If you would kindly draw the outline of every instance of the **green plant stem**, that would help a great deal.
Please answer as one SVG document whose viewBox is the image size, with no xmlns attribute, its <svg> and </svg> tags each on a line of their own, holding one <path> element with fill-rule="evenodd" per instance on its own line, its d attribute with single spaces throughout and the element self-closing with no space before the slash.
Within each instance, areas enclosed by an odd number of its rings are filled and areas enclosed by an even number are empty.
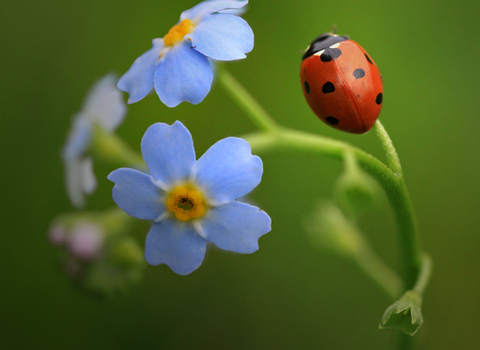
<svg viewBox="0 0 480 350">
<path fill-rule="evenodd" d="M 224 67 L 221 63 L 217 65 L 218 72 L 218 81 L 230 96 L 246 113 L 259 130 L 266 131 L 272 130 L 278 127 L 276 123 L 263 108 L 249 93 Z"/>
<path fill-rule="evenodd" d="M 410 335 L 400 332 L 399 334 L 398 349 L 401 350 L 409 350 L 414 349 L 415 338 Z"/>
<path fill-rule="evenodd" d="M 431 275 L 433 265 L 432 260 L 428 254 L 424 253 L 421 255 L 422 261 L 421 269 L 416 282 L 412 289 L 414 291 L 418 293 L 423 297 L 423 294 L 428 283 Z M 399 350 L 409 350 L 414 349 L 415 342 L 415 338 L 410 335 L 406 334 L 402 332 L 399 336 L 399 340 L 398 347 Z"/>
<path fill-rule="evenodd" d="M 358 168 L 356 159 L 355 158 L 354 153 L 348 148 L 347 148 L 344 153 L 345 153 L 344 156 L 343 160 L 344 160 L 345 171 L 348 173 L 355 173 Z"/>
<path fill-rule="evenodd" d="M 386 192 L 394 212 L 400 233 L 399 238 L 403 270 L 403 275 L 406 285 L 406 289 L 410 289 L 414 284 L 418 276 L 421 266 L 421 259 L 413 208 L 408 191 L 404 182 L 403 177 L 392 179 L 392 184 L 391 191 Z"/>
<path fill-rule="evenodd" d="M 416 228 L 411 201 L 402 177 L 398 177 L 393 171 L 380 161 L 362 150 L 343 142 L 305 132 L 278 127 L 275 131 L 259 132 L 243 136 L 250 144 L 254 152 L 263 152 L 273 150 L 287 150 L 306 151 L 324 155 L 342 160 L 347 148 L 353 152 L 360 166 L 372 176 L 382 186 L 393 209 L 400 230 L 400 243 L 402 255 L 402 263 L 404 267 L 403 276 L 407 289 L 411 288 L 415 283 L 420 267 L 419 250 L 416 235 Z"/>
<path fill-rule="evenodd" d="M 374 127 L 376 134 L 380 141 L 386 155 L 389 168 L 394 172 L 397 176 L 402 177 L 403 173 L 400 161 L 398 155 L 388 134 L 383 126 L 379 120 L 377 120 Z"/>
<path fill-rule="evenodd" d="M 364 244 L 355 256 L 355 261 L 359 267 L 363 270 L 365 274 L 383 290 L 389 295 L 392 300 L 397 300 L 402 294 L 404 290 L 403 282 L 398 275 L 387 266 L 373 251 L 369 245 Z"/>
<path fill-rule="evenodd" d="M 433 264 L 431 257 L 428 254 L 424 253 L 422 255 L 422 265 L 420 273 L 416 282 L 413 288 L 413 290 L 417 292 L 422 295 L 423 295 L 424 292 L 426 287 L 427 286 L 431 275 Z"/>
<path fill-rule="evenodd" d="M 411 288 L 417 279 L 422 263 L 413 208 L 405 182 L 401 165 L 398 155 L 388 134 L 379 120 L 376 121 L 375 128 L 376 134 L 381 143 L 386 155 L 389 168 L 393 171 L 396 176 L 397 187 L 395 187 L 397 194 L 390 199 L 391 204 L 395 209 L 396 218 L 401 232 L 400 238 L 401 244 L 401 251 L 403 263 L 403 273 L 407 288 Z"/>
<path fill-rule="evenodd" d="M 293 130 L 278 126 L 268 114 L 258 103 L 222 66 L 219 70 L 219 81 L 237 104 L 246 112 L 249 117 L 261 131 L 242 137 L 249 142 L 254 152 L 264 152 L 274 150 L 291 150 L 312 152 L 343 160 L 345 149 L 350 148 L 364 170 L 377 180 L 384 190 L 392 207 L 399 228 L 400 246 L 405 286 L 408 290 L 413 286 L 419 273 L 421 264 L 420 253 L 412 204 L 404 181 L 399 160 L 390 138 L 381 124 L 377 125 L 376 130 L 387 156 L 389 167 L 364 151 L 346 143 L 306 132 Z"/>
<path fill-rule="evenodd" d="M 131 166 L 137 169 L 145 169 L 146 166 L 142 156 L 137 152 L 135 151 L 119 137 L 115 134 L 104 130 L 100 127 L 96 126 L 94 130 L 93 140 L 91 148 L 91 152 L 97 157 L 118 166 Z"/>
</svg>

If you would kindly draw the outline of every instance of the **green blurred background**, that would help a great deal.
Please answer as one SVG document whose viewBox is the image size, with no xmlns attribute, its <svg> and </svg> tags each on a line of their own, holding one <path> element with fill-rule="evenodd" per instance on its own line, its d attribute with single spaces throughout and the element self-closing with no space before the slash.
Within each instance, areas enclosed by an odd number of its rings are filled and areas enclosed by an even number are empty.
<svg viewBox="0 0 480 350">
<path fill-rule="evenodd" d="M 211 250 L 201 268 L 187 277 L 177 276 L 165 266 L 147 268 L 144 281 L 126 296 L 106 301 L 91 300 L 78 292 L 56 266 L 55 251 L 46 241 L 46 232 L 54 216 L 72 210 L 63 187 L 63 169 L 59 155 L 73 113 L 79 110 L 84 96 L 92 82 L 112 70 L 121 74 L 127 70 L 135 58 L 151 47 L 151 38 L 163 36 L 184 10 L 196 4 L 196 0 L 125 0 L 39 1 L 3 2 L 0 17 L 2 42 L 0 72 L 2 187 L 0 295 L 0 348 L 5 349 L 361 349 L 392 349 L 397 333 L 377 330 L 380 317 L 390 302 L 355 266 L 319 252 L 311 243 L 300 224 L 318 198 L 332 197 L 332 186 L 342 167 L 338 161 L 311 155 L 270 153 L 263 155 L 265 177 L 253 197 L 273 218 L 273 231 L 260 239 L 260 251 L 247 256 Z M 384 77 L 385 97 L 381 118 L 399 152 L 418 219 L 423 247 L 434 257 L 435 270 L 424 300 L 425 323 L 416 336 L 423 349 L 480 349 L 479 213 L 480 101 L 479 2 L 474 0 L 338 1 L 252 1 L 245 17 L 255 32 L 255 47 L 246 60 L 228 64 L 230 70 L 281 124 L 345 140 L 383 159 L 381 148 L 373 133 L 362 136 L 343 134 L 318 121 L 304 100 L 298 75 L 301 52 L 313 38 L 336 25 L 340 34 L 347 34 L 365 48 L 375 60 Z M 153 123 L 180 120 L 192 131 L 199 155 L 218 139 L 255 130 L 253 126 L 217 85 L 201 105 L 193 106 L 185 103 L 172 110 L 164 106 L 154 94 L 132 106 L 119 132 L 136 150 L 146 128 Z M 398 267 L 397 239 L 392 215 L 384 197 L 383 207 L 362 220 L 361 226 L 377 251 L 393 266 Z M 111 184 L 105 178 L 112 167 L 98 164 L 99 190 L 89 200 L 89 210 L 111 207 Z M 146 233 L 138 232 L 140 242 Z"/>
</svg>

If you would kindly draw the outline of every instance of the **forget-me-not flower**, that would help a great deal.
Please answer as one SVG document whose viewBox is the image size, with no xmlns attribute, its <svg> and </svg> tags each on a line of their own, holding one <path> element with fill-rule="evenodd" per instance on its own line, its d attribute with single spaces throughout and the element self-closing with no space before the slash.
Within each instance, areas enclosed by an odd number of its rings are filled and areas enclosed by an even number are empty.
<svg viewBox="0 0 480 350">
<path fill-rule="evenodd" d="M 148 128 L 141 142 L 141 151 L 149 170 L 149 175 L 130 168 L 120 168 L 109 174 L 108 179 L 114 182 L 113 198 L 117 205 L 130 215 L 139 219 L 154 220 L 145 242 L 145 259 L 151 265 L 167 264 L 176 274 L 186 275 L 197 269 L 202 263 L 205 253 L 207 240 L 222 249 L 240 253 L 252 253 L 258 250 L 258 239 L 271 230 L 271 220 L 267 213 L 257 207 L 235 200 L 250 192 L 260 183 L 263 172 L 263 166 L 260 158 L 251 154 L 250 145 L 244 139 L 229 137 L 219 141 L 207 150 L 197 161 L 190 131 L 178 120 L 172 126 L 162 123 L 156 123 Z"/>
<path fill-rule="evenodd" d="M 222 61 L 236 60 L 246 58 L 245 54 L 253 49 L 254 39 L 253 31 L 245 20 L 236 15 L 241 13 L 248 0 L 239 1 L 233 0 L 211 0 L 202 2 L 190 9 L 183 12 L 178 23 L 172 27 L 164 37 L 153 39 L 153 47 L 138 58 L 118 82 L 118 89 L 129 93 L 128 104 L 140 101 L 154 88 L 161 101 L 169 107 L 174 107 L 185 101 L 195 104 L 201 103 L 210 90 L 213 78 L 212 65 L 210 59 Z"/>
<path fill-rule="evenodd" d="M 97 82 L 90 90 L 84 102 L 82 110 L 75 115 L 73 119 L 73 125 L 68 135 L 66 143 L 62 150 L 62 159 L 64 163 L 66 189 L 70 200 L 75 207 L 83 207 L 85 204 L 85 194 L 90 194 L 95 190 L 97 182 L 93 170 L 93 162 L 88 153 L 93 137 L 94 128 L 99 127 L 108 132 L 114 131 L 122 122 L 127 110 L 121 93 L 116 87 L 117 77 L 113 74 L 108 74 Z"/>
</svg>

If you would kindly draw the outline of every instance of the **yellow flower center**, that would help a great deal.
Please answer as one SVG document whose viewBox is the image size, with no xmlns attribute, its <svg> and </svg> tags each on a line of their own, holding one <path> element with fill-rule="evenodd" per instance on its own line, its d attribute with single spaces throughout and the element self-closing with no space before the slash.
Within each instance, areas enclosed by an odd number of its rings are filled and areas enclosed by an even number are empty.
<svg viewBox="0 0 480 350">
<path fill-rule="evenodd" d="M 173 46 L 179 43 L 183 40 L 184 36 L 193 32 L 195 27 L 190 19 L 184 19 L 179 23 L 173 26 L 169 31 L 163 38 L 165 47 Z"/>
<path fill-rule="evenodd" d="M 206 211 L 206 204 L 204 201 L 202 194 L 191 185 L 181 185 L 174 188 L 169 194 L 166 201 L 166 206 L 169 211 L 173 212 L 178 220 L 185 221 L 202 217 Z"/>
</svg>

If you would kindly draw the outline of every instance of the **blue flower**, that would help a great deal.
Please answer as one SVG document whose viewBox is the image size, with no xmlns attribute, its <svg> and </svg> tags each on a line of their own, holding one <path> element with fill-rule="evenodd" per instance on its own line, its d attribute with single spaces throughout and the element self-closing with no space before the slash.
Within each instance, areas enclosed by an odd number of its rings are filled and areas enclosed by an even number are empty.
<svg viewBox="0 0 480 350">
<path fill-rule="evenodd" d="M 247 22 L 236 15 L 241 13 L 248 0 L 240 1 L 230 0 L 214 0 L 202 2 L 181 14 L 179 22 L 162 38 L 153 39 L 153 47 L 138 58 L 118 82 L 118 89 L 129 93 L 128 103 L 140 102 L 154 87 L 161 101 L 169 107 L 174 107 L 185 101 L 195 104 L 201 103 L 210 90 L 213 78 L 211 59 L 222 61 L 236 60 L 246 58 L 245 54 L 253 49 L 254 39 L 253 32 Z"/>
<path fill-rule="evenodd" d="M 93 133 L 95 127 L 100 127 L 109 132 L 115 130 L 122 122 L 126 113 L 126 107 L 121 93 L 115 86 L 117 78 L 114 74 L 108 74 L 97 82 L 90 90 L 84 102 L 82 110 L 74 116 L 72 128 L 69 133 L 65 144 L 62 150 L 62 159 L 64 163 L 65 173 L 65 181 L 67 193 L 72 203 L 75 207 L 82 207 L 86 204 L 84 194 L 90 194 L 95 190 L 97 182 L 93 170 L 93 162 L 88 153 L 92 141 Z"/>
<path fill-rule="evenodd" d="M 128 168 L 120 168 L 109 174 L 108 179 L 114 182 L 113 198 L 117 205 L 128 214 L 139 219 L 155 220 L 146 238 L 145 251 L 146 261 L 152 265 L 166 264 L 177 274 L 186 275 L 197 269 L 203 261 L 207 240 L 222 249 L 240 253 L 252 253 L 258 250 L 258 239 L 271 230 L 271 220 L 267 213 L 257 207 L 235 200 L 250 192 L 260 183 L 263 170 L 262 162 L 260 158 L 251 154 L 250 145 L 243 139 L 232 137 L 221 140 L 208 149 L 203 156 L 196 160 L 192 137 L 188 129 L 178 120 L 172 126 L 162 123 L 156 123 L 148 128 L 141 142 L 142 154 L 149 169 L 150 175 Z"/>
</svg>

